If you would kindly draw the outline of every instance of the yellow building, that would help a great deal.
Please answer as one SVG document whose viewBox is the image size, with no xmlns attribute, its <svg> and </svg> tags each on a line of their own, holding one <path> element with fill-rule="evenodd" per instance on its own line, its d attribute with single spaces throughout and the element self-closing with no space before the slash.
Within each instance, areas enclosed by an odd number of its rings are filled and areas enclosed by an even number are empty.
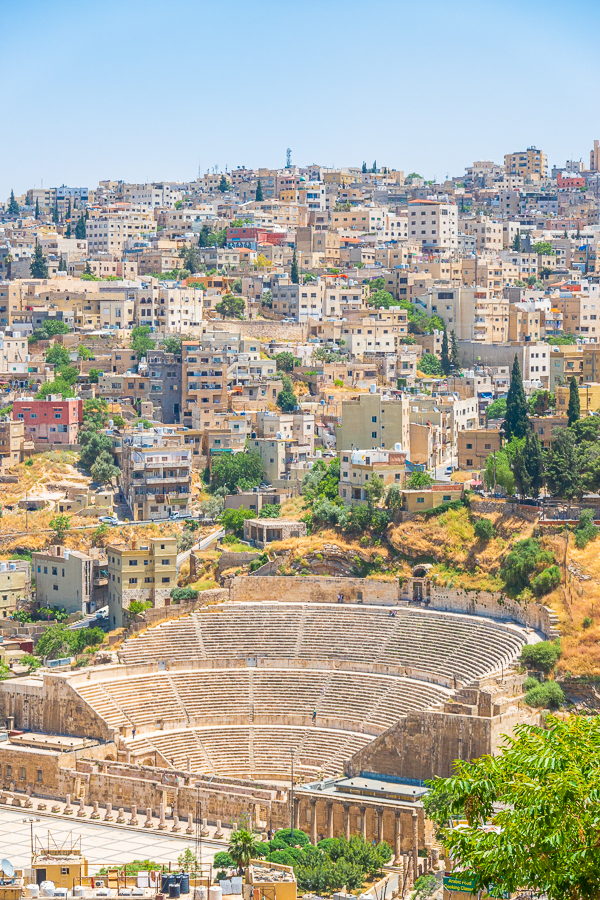
<svg viewBox="0 0 600 900">
<path fill-rule="evenodd" d="M 111 627 L 121 627 L 132 600 L 148 602 L 154 609 L 170 605 L 170 591 L 177 586 L 177 538 L 160 537 L 138 542 L 133 539 L 129 545 L 109 544 L 106 549 L 108 561 L 109 612 Z"/>
<path fill-rule="evenodd" d="M 580 413 L 582 417 L 600 410 L 600 383 L 583 383 L 578 386 L 580 405 Z M 566 415 L 568 408 L 570 387 L 567 383 L 566 385 L 557 385 L 555 389 L 556 403 L 556 408 L 557 414 Z"/>
<path fill-rule="evenodd" d="M 505 165 L 506 175 L 514 175 L 534 180 L 538 180 L 547 176 L 547 158 L 545 153 L 532 146 L 525 151 L 519 151 L 505 155 Z"/>
</svg>

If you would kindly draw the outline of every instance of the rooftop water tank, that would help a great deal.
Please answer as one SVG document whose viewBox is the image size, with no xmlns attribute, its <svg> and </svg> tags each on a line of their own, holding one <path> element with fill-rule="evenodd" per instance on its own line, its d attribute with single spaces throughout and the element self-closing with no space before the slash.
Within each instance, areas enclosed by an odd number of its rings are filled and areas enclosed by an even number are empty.
<svg viewBox="0 0 600 900">
<path fill-rule="evenodd" d="M 369 391 L 372 395 L 373 394 L 377 393 L 377 384 L 375 383 L 371 383 L 369 387 Z"/>
</svg>

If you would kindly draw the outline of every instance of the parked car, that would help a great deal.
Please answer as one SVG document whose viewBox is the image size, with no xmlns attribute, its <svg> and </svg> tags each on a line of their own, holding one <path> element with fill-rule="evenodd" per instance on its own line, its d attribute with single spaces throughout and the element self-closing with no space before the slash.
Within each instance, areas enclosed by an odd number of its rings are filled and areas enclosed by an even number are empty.
<svg viewBox="0 0 600 900">
<path fill-rule="evenodd" d="M 102 516 L 98 518 L 100 523 L 109 525 L 114 526 L 118 525 L 119 521 L 118 517 L 114 516 Z"/>
</svg>

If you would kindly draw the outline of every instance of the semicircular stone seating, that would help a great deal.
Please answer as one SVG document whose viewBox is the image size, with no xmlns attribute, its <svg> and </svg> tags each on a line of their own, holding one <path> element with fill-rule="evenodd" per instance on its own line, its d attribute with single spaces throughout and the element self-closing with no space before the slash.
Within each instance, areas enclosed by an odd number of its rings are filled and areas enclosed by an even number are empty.
<svg viewBox="0 0 600 900">
<path fill-rule="evenodd" d="M 295 749 L 295 765 L 309 777 L 341 773 L 345 761 L 405 715 L 444 704 L 452 691 L 432 681 L 437 677 L 465 685 L 513 663 L 526 637 L 518 631 L 487 619 L 434 611 L 399 608 L 391 618 L 389 608 L 267 602 L 216 605 L 154 627 L 123 645 L 119 659 L 129 667 L 77 686 L 78 694 L 113 728 L 136 734 L 126 742 L 132 759 L 154 765 L 241 777 L 288 778 L 291 748 Z M 137 664 L 193 661 L 193 668 L 135 672 Z M 268 665 L 245 666 L 242 660 L 257 657 Z"/>
</svg>

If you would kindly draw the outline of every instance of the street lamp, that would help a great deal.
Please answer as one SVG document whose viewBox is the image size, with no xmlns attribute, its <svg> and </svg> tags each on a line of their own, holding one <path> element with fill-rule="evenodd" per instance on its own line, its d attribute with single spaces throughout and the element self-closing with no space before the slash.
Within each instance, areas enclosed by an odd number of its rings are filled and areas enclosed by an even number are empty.
<svg viewBox="0 0 600 900">
<path fill-rule="evenodd" d="M 291 837 L 293 843 L 294 821 L 294 755 L 295 751 L 294 748 L 290 748 L 291 760 L 291 824 Z"/>
<path fill-rule="evenodd" d="M 35 822 L 40 822 L 40 818 L 26 818 L 22 820 L 24 824 L 30 823 L 30 838 L 31 858 L 32 863 L 33 861 L 33 827 Z"/>
</svg>

